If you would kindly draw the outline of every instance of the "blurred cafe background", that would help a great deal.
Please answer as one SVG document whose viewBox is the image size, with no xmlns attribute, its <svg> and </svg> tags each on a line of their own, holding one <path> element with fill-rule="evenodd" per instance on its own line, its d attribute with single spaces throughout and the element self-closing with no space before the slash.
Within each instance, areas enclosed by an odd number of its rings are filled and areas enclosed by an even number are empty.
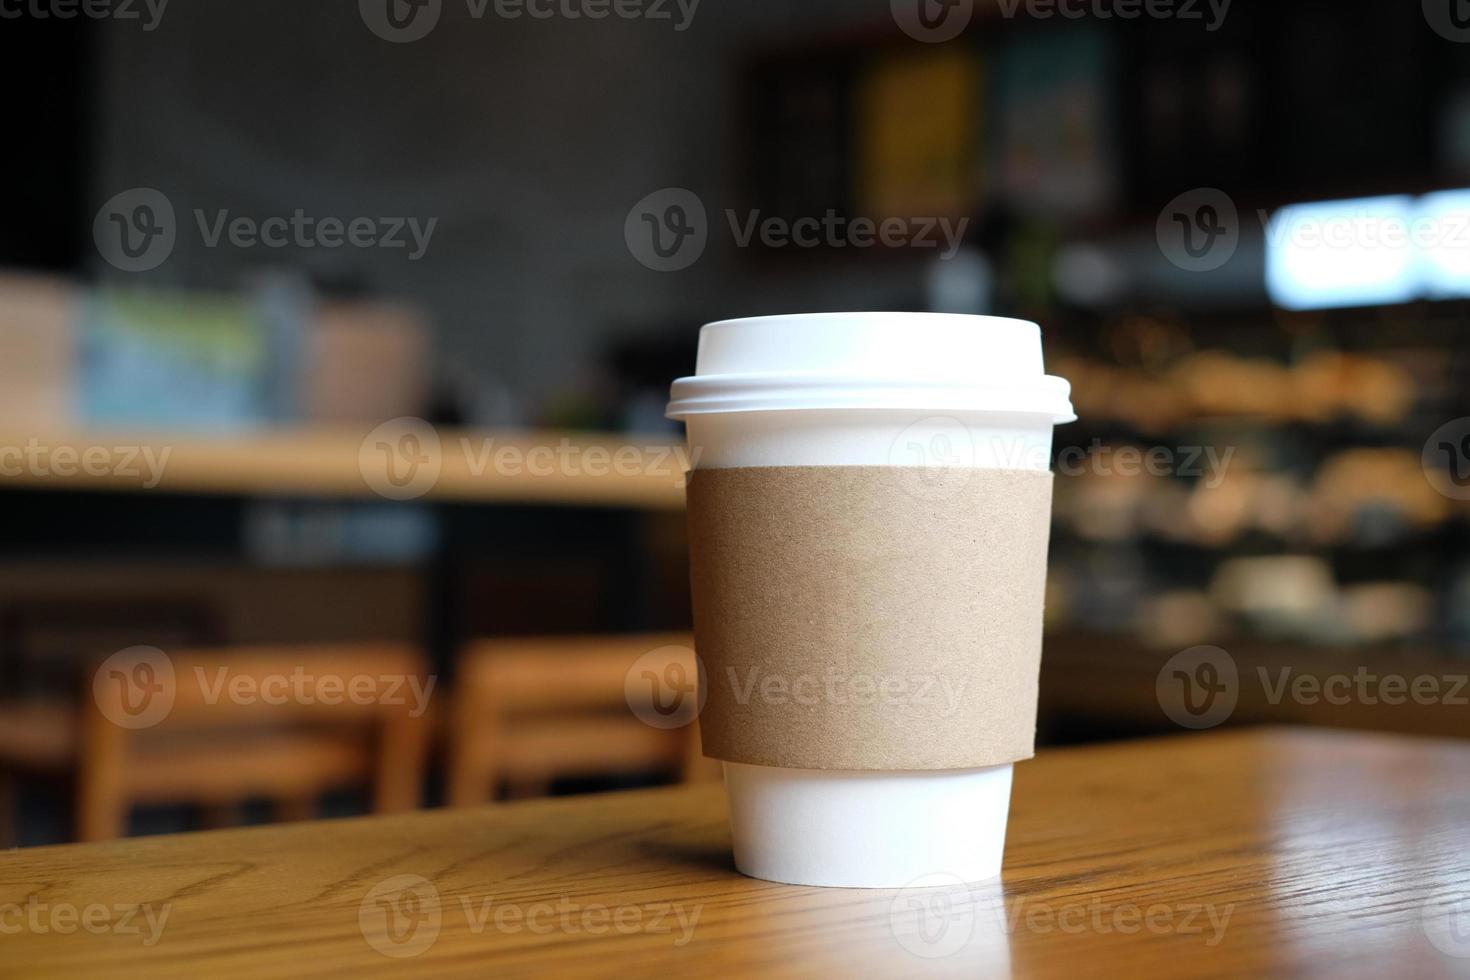
<svg viewBox="0 0 1470 980">
<path fill-rule="evenodd" d="M 694 0 L 1 1 L 0 56 L 10 134 L 0 176 L 0 835 L 21 845 L 711 779 L 687 717 L 672 723 L 658 687 L 693 677 L 678 428 L 661 415 L 671 379 L 692 372 L 698 325 L 718 318 L 819 310 L 924 310 L 1016 316 L 1042 324 L 1049 372 L 1071 379 L 1079 421 L 1059 429 L 1040 726 L 1043 746 L 1261 722 L 1466 736 L 1470 623 L 1470 26 L 1454 1 L 1279 0 L 1275 3 L 1100 0 Z"/>
</svg>

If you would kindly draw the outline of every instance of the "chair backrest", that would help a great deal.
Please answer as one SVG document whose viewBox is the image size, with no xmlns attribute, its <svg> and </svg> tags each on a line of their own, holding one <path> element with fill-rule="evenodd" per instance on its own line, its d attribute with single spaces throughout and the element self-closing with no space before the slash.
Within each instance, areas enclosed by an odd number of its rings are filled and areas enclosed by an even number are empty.
<svg viewBox="0 0 1470 980">
<path fill-rule="evenodd" d="M 358 775 L 370 782 L 374 809 L 380 813 L 410 809 L 420 803 L 430 706 L 435 687 L 422 654 L 411 645 L 387 644 L 294 645 L 164 651 L 146 647 L 131 648 L 105 660 L 91 673 L 84 693 L 78 765 L 79 837 L 99 839 L 120 834 L 128 806 L 137 798 L 239 800 L 258 790 L 291 805 L 328 788 L 334 779 Z"/>
<path fill-rule="evenodd" d="M 692 637 L 687 633 L 481 639 L 466 647 L 458 664 L 450 733 L 449 801 L 456 806 L 485 801 L 501 781 L 538 784 L 555 775 L 594 775 L 660 769 L 681 773 L 698 766 L 692 702 L 698 677 Z"/>
</svg>

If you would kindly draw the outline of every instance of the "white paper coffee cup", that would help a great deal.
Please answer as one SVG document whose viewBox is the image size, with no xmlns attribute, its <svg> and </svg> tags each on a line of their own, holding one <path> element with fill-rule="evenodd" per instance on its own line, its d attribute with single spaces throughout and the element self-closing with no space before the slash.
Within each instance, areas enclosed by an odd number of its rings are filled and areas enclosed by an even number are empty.
<svg viewBox="0 0 1470 980">
<path fill-rule="evenodd" d="M 765 317 L 709 323 L 701 331 L 696 375 L 675 381 L 668 416 L 685 421 L 695 468 L 854 466 L 922 467 L 935 478 L 917 482 L 913 492 L 943 494 L 947 483 L 974 469 L 1048 470 L 1053 425 L 1073 419 L 1067 381 L 1044 374 L 1038 325 L 1007 318 L 913 313 L 833 313 Z M 965 769 L 882 771 L 791 769 L 726 761 L 725 768 L 736 867 L 754 877 L 796 884 L 855 887 L 899 887 L 936 872 L 976 882 L 1000 873 L 1012 777 L 1011 764 Z"/>
</svg>

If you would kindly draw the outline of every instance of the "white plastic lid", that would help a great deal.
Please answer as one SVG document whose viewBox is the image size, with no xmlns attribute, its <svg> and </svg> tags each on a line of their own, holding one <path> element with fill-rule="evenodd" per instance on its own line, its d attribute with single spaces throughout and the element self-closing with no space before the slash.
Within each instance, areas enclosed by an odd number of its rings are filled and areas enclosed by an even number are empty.
<svg viewBox="0 0 1470 980">
<path fill-rule="evenodd" d="M 674 381 L 667 416 L 677 419 L 699 414 L 803 409 L 876 408 L 1042 414 L 1059 423 L 1074 420 L 1068 381 L 1044 373 L 1038 324 L 1004 317 L 902 312 L 855 312 L 784 315 L 717 321 L 701 328 L 695 376 Z"/>
</svg>

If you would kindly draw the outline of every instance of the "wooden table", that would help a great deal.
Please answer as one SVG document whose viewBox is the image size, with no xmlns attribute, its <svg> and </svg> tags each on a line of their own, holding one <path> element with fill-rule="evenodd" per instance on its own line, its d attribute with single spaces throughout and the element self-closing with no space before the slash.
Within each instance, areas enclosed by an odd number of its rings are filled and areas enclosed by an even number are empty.
<svg viewBox="0 0 1470 980">
<path fill-rule="evenodd" d="M 15 976 L 267 977 L 305 973 L 339 976 L 729 976 L 754 973 L 812 976 L 1077 976 L 1429 976 L 1470 974 L 1470 748 L 1460 742 L 1262 728 L 1047 752 L 1018 768 L 1005 875 L 999 883 L 910 890 L 841 890 L 786 886 L 743 878 L 732 869 L 721 788 L 705 785 L 380 818 L 279 826 L 10 852 L 0 859 L 0 972 Z"/>
</svg>

